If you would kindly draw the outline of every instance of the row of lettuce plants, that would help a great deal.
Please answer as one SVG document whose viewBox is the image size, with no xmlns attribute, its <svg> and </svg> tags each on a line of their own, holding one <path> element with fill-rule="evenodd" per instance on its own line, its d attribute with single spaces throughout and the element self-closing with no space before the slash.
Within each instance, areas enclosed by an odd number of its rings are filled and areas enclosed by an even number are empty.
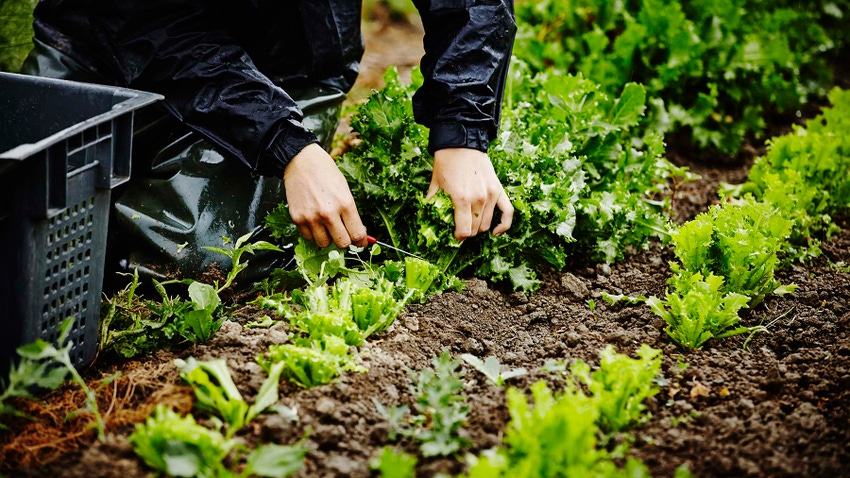
<svg viewBox="0 0 850 478">
<path fill-rule="evenodd" d="M 458 478 L 508 477 L 553 478 L 570 476 L 605 477 L 650 477 L 649 471 L 641 461 L 629 456 L 630 431 L 650 418 L 645 401 L 660 392 L 657 383 L 661 366 L 661 351 L 644 345 L 637 351 L 638 359 L 618 353 L 610 345 L 601 351 L 599 365 L 595 369 L 580 359 L 571 363 L 552 360 L 536 371 L 559 383 L 556 393 L 546 380 L 538 380 L 530 386 L 530 395 L 515 386 L 506 390 L 507 407 L 510 417 L 501 446 L 475 454 L 466 453 L 467 472 Z M 411 415 L 406 405 L 386 409 L 378 403 L 379 408 L 390 424 L 390 439 L 412 436 L 421 442 L 418 454 L 426 458 L 436 455 L 457 455 L 470 444 L 461 437 L 468 407 L 463 391 L 462 371 L 457 371 L 460 364 L 444 354 L 434 361 L 434 367 L 412 375 L 416 384 L 411 390 L 415 409 L 426 408 L 431 420 L 424 416 Z M 383 477 L 408 478 L 415 476 L 418 457 L 388 446 L 384 448 L 372 465 Z M 527 374 L 523 369 L 501 372 L 499 362 L 491 356 L 485 361 L 464 355 L 464 360 L 487 377 L 492 385 L 502 388 L 504 380 Z M 685 465 L 677 469 L 677 477 L 691 476 Z M 450 446 L 434 447 L 435 438 Z M 439 386 L 450 382 L 453 387 Z"/>
<path fill-rule="evenodd" d="M 643 84 L 652 99 L 649 128 L 664 132 L 684 132 L 692 142 L 730 154 L 738 153 L 748 135 L 760 136 L 765 129 L 767 116 L 776 112 L 794 113 L 811 99 L 824 97 L 832 81 L 830 62 L 838 61 L 848 45 L 846 18 L 850 11 L 850 1 L 812 2 L 751 0 L 693 1 L 631 0 L 612 2 L 604 0 L 523 0 L 517 2 L 519 33 L 514 51 L 537 71 L 559 70 L 584 76 L 600 84 L 607 94 L 617 94 L 629 81 Z"/>
<path fill-rule="evenodd" d="M 805 127 L 795 126 L 793 132 L 770 140 L 766 155 L 757 159 L 745 184 L 721 188 L 725 194 L 723 202 L 681 226 L 672 236 L 677 262 L 671 263 L 673 273 L 665 299 L 650 297 L 647 301 L 652 310 L 665 321 L 667 335 L 685 349 L 701 348 L 709 339 L 729 336 L 755 330 L 741 325 L 740 309 L 755 307 L 769 295 L 793 292 L 794 286 L 783 286 L 774 277 L 775 271 L 783 262 L 810 259 L 821 254 L 820 244 L 839 229 L 832 216 L 850 209 L 850 92 L 834 88 L 829 95 L 832 105 L 807 123 Z"/>
</svg>

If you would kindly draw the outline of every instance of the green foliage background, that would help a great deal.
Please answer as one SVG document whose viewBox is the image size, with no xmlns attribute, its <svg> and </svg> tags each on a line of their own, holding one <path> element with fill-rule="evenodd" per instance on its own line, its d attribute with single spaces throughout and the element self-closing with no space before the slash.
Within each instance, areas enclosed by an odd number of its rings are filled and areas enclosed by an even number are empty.
<svg viewBox="0 0 850 478">
<path fill-rule="evenodd" d="M 0 0 L 0 71 L 18 72 L 24 59 L 32 47 L 32 39 L 33 33 L 32 24 L 33 18 L 32 13 L 38 0 Z"/>
<path fill-rule="evenodd" d="M 845 50 L 848 35 L 846 25 L 850 4 L 847 0 L 816 2 L 749 0 L 705 0 L 683 1 L 645 0 L 518 0 L 517 7 L 519 31 L 514 53 L 539 71 L 553 68 L 572 73 L 580 73 L 600 84 L 607 93 L 615 94 L 628 82 L 637 82 L 646 86 L 651 102 L 652 129 L 663 132 L 683 132 L 697 145 L 729 154 L 738 153 L 748 135 L 760 136 L 765 128 L 765 116 L 773 112 L 794 111 L 812 98 L 824 96 L 832 81 L 830 62 Z"/>
</svg>

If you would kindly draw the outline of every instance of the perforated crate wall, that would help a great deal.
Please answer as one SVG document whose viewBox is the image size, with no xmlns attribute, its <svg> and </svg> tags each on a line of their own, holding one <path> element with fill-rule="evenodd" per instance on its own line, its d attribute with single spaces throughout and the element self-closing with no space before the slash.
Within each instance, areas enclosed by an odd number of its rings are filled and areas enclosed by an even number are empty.
<svg viewBox="0 0 850 478">
<path fill-rule="evenodd" d="M 82 365 L 87 354 L 83 353 L 86 349 L 86 333 L 91 307 L 98 308 L 100 298 L 91 296 L 92 268 L 92 251 L 95 217 L 94 197 L 90 197 L 49 219 L 45 241 L 44 303 L 42 310 L 40 337 L 55 344 L 59 333 L 58 328 L 68 318 L 73 318 L 69 339 L 73 344 L 71 355 L 74 365 Z"/>
</svg>

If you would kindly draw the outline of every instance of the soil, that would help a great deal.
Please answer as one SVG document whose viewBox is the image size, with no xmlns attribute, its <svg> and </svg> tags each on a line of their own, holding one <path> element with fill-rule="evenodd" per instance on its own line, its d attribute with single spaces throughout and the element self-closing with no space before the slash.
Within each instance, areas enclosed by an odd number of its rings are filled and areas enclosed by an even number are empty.
<svg viewBox="0 0 850 478">
<path fill-rule="evenodd" d="M 850 270 L 837 264 L 850 264 L 850 218 L 838 218 L 843 230 L 824 245 L 824 255 L 806 267 L 792 266 L 777 274 L 782 283 L 798 285 L 795 295 L 771 298 L 744 314 L 745 325 L 765 325 L 768 332 L 710 343 L 705 349 L 684 354 L 667 340 L 662 322 L 644 305 L 607 305 L 600 294 L 662 295 L 669 273 L 670 250 L 654 243 L 612 266 L 575 262 L 563 272 L 547 272 L 540 291 L 529 297 L 471 278 L 463 292 L 447 292 L 430 297 L 426 303 L 408 306 L 393 326 L 359 350 L 368 373 L 348 373 L 333 383 L 305 391 L 283 382 L 280 402 L 298 411 L 299 421 L 293 424 L 276 415 L 263 415 L 239 434 L 245 442 L 295 443 L 309 429 L 309 455 L 300 477 L 370 477 L 369 460 L 388 442 L 386 422 L 378 415 L 373 399 L 385 405 L 411 404 L 409 371 L 429 366 L 431 358 L 447 349 L 453 354 L 493 355 L 510 368 L 525 367 L 533 372 L 509 383 L 524 389 L 538 379 L 558 380 L 537 370 L 548 359 L 581 359 L 596 365 L 599 352 L 608 344 L 631 354 L 643 343 L 664 350 L 661 393 L 648 400 L 651 418 L 633 431 L 635 441 L 631 454 L 645 461 L 654 477 L 672 477 L 677 466 L 687 463 L 698 477 L 850 477 Z M 270 329 L 245 329 L 244 324 L 258 318 L 257 310 L 240 308 L 210 343 L 127 362 L 102 361 L 86 374 L 93 382 L 119 369 L 125 378 L 101 390 L 101 403 L 110 409 L 107 442 L 99 443 L 90 431 L 69 446 L 62 411 L 43 412 L 39 423 L 16 423 L 14 431 L 0 434 L 0 468 L 12 476 L 52 477 L 120 477 L 153 476 L 134 454 L 126 439 L 134 425 L 159 400 L 185 411 L 192 392 L 180 384 L 171 362 L 177 357 L 226 358 L 243 395 L 253 397 L 265 376 L 254 359 L 270 345 L 286 341 L 287 326 L 279 324 Z M 669 155 L 675 163 L 687 165 L 702 178 L 680 187 L 673 215 L 678 221 L 688 220 L 714 202 L 719 182 L 742 182 L 758 148 L 735 161 L 689 161 L 687 151 L 672 144 Z M 500 444 L 508 420 L 504 390 L 493 387 L 477 371 L 465 369 L 465 390 L 472 410 L 464 432 L 474 453 Z M 461 460 L 448 458 L 419 461 L 418 476 L 462 472 Z M 81 406 L 68 398 L 68 389 L 47 396 L 34 410 L 48 410 L 53 402 L 69 401 L 67 412 Z M 401 442 L 399 447 L 413 453 L 416 444 Z M 370 61 L 364 61 L 364 78 L 369 78 Z M 589 298 L 598 305 L 592 312 L 587 303 Z"/>
</svg>

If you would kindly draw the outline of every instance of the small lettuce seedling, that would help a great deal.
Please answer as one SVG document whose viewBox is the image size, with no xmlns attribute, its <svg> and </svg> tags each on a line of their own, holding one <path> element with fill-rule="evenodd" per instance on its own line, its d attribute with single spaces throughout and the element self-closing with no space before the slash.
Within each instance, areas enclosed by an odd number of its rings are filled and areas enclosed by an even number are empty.
<svg viewBox="0 0 850 478">
<path fill-rule="evenodd" d="M 157 471 L 172 476 L 210 478 L 244 478 L 250 476 L 284 478 L 292 475 L 302 468 L 307 451 L 302 443 L 289 446 L 273 444 L 260 445 L 250 453 L 234 439 L 226 437 L 217 429 L 209 429 L 197 423 L 191 415 L 181 416 L 160 404 L 152 416 L 148 417 L 145 422 L 137 425 L 129 440 L 138 456 Z M 226 463 L 243 463 L 240 473 L 234 473 L 227 468 Z"/>
<path fill-rule="evenodd" d="M 664 320 L 666 324 L 665 331 L 677 345 L 687 350 L 700 348 L 709 340 L 715 338 L 723 338 L 751 331 L 750 327 L 738 326 L 740 322 L 739 311 L 747 306 L 749 300 L 747 296 L 733 292 L 724 292 L 723 278 L 712 274 L 704 278 L 700 272 L 690 274 L 679 270 L 671 280 L 672 290 L 667 292 L 665 301 L 653 296 L 648 299 L 647 303 L 653 312 Z"/>
<path fill-rule="evenodd" d="M 275 404 L 278 399 L 278 385 L 284 367 L 284 363 L 274 363 L 269 367 L 268 376 L 262 385 L 255 399 L 254 404 L 250 405 L 245 401 L 232 380 L 229 368 L 224 360 L 220 359 L 200 362 L 191 357 L 184 361 L 179 359 L 174 362 L 180 370 L 181 377 L 192 386 L 197 400 L 196 407 L 215 414 L 224 420 L 228 425 L 228 438 L 261 413 Z"/>
<path fill-rule="evenodd" d="M 379 278 L 371 288 L 363 287 L 356 288 L 351 295 L 351 312 L 353 320 L 362 332 L 362 337 L 367 338 L 373 334 L 386 330 L 396 319 L 404 306 L 405 300 L 399 301 L 394 298 L 394 284 L 385 278 Z"/>
<path fill-rule="evenodd" d="M 148 465 L 154 469 L 170 476 L 193 477 L 211 477 L 227 476 L 228 472 L 223 462 L 235 445 L 234 441 L 226 439 L 219 431 L 209 429 L 197 423 L 191 415 L 180 417 L 177 413 L 160 404 L 152 415 L 142 424 L 137 424 L 135 430 L 129 437 L 129 441 L 133 446 L 136 453 Z"/>
<path fill-rule="evenodd" d="M 275 363 L 280 362 L 284 363 L 282 373 L 283 377 L 304 388 L 310 388 L 327 383 L 333 380 L 345 371 L 366 372 L 365 368 L 356 364 L 354 357 L 350 356 L 348 347 L 343 338 L 332 335 L 328 335 L 323 337 L 321 342 L 308 339 L 303 339 L 294 344 L 271 345 L 266 355 L 258 358 L 258 362 L 264 369 L 269 370 Z"/>
<path fill-rule="evenodd" d="M 379 472 L 381 478 L 415 478 L 415 468 L 418 461 L 415 456 L 402 452 L 398 452 L 390 446 L 386 446 L 381 449 L 381 454 L 370 462 L 370 468 Z"/>
<path fill-rule="evenodd" d="M 704 278 L 712 274 L 722 277 L 723 291 L 746 295 L 749 299 L 749 307 L 756 307 L 765 297 L 775 292 L 780 294 L 793 291 L 794 286 L 782 287 L 773 275 L 779 261 L 777 254 L 790 234 L 793 221 L 784 218 L 773 205 L 749 199 L 711 207 L 708 212 L 699 215 L 693 220 L 686 223 L 673 233 L 676 257 L 680 260 L 682 269 L 690 273 L 700 272 Z"/>
<path fill-rule="evenodd" d="M 528 371 L 524 368 L 519 368 L 507 371 L 503 373 L 500 371 L 501 367 L 499 360 L 492 356 L 488 356 L 484 361 L 473 355 L 469 354 L 462 354 L 461 358 L 471 366 L 486 376 L 495 386 L 500 387 L 504 386 L 506 380 L 517 377 L 527 375 Z"/>
<path fill-rule="evenodd" d="M 661 351 L 643 344 L 637 352 L 639 359 L 634 359 L 624 354 L 616 353 L 612 345 L 608 345 L 600 354 L 600 367 L 592 372 L 588 364 L 578 359 L 571 368 L 572 376 L 586 386 L 599 413 L 599 425 L 605 432 L 619 432 L 647 419 L 645 400 L 657 394 L 659 390 L 654 384 L 654 380 L 659 373 L 661 365 Z"/>
<path fill-rule="evenodd" d="M 390 422 L 390 440 L 398 436 L 412 437 L 419 442 L 422 455 L 426 457 L 451 455 L 469 445 L 469 441 L 459 435 L 470 409 L 463 391 L 462 370 L 459 370 L 461 362 L 452 359 L 447 351 L 432 359 L 433 367 L 420 370 L 418 374 L 410 371 L 411 377 L 416 384 L 409 389 L 415 399 L 412 415 L 407 406 L 385 408 L 379 402 L 374 401 L 379 413 Z"/>
</svg>

